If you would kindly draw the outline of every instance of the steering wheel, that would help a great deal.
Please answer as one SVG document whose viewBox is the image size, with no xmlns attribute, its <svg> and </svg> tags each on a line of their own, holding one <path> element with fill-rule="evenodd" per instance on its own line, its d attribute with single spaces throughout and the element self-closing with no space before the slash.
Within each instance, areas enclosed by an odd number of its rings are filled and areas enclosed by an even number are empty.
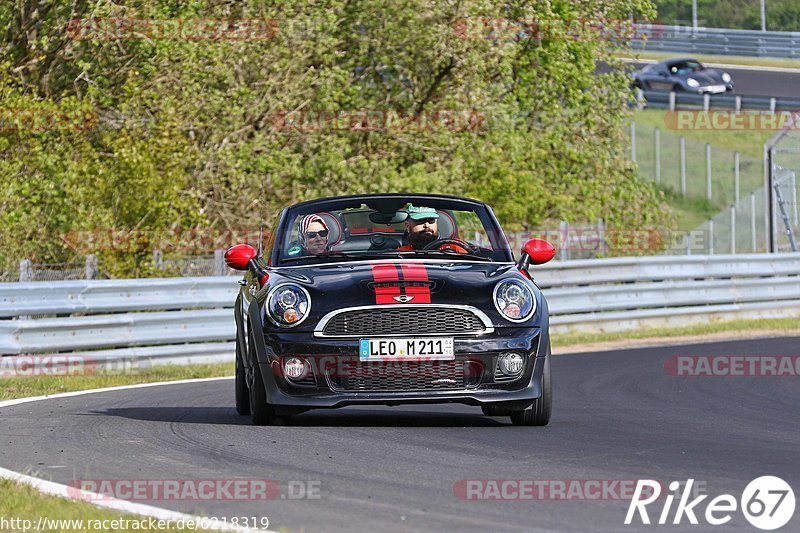
<svg viewBox="0 0 800 533">
<path fill-rule="evenodd" d="M 458 239 L 449 238 L 447 239 L 438 239 L 430 242 L 421 249 L 426 250 L 441 249 L 442 246 L 451 245 L 459 246 L 466 251 L 464 252 L 472 254 L 476 251 L 476 247 L 462 240 Z M 462 253 L 451 248 L 446 248 L 441 252 L 458 253 Z"/>
</svg>

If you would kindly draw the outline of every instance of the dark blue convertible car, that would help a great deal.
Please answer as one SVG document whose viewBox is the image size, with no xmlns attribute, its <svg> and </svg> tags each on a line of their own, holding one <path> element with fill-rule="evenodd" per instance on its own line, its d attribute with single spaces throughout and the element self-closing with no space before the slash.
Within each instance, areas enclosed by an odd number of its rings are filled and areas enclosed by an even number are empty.
<svg viewBox="0 0 800 533">
<path fill-rule="evenodd" d="M 552 400 L 547 302 L 528 271 L 530 265 L 545 263 L 554 257 L 554 246 L 537 238 L 524 243 L 517 261 L 490 207 L 479 201 L 443 195 L 379 194 L 318 199 L 290 206 L 281 212 L 262 251 L 242 243 L 226 251 L 226 264 L 245 273 L 235 305 L 236 339 L 236 408 L 241 415 L 249 415 L 258 426 L 311 409 L 371 404 L 380 405 L 454 402 L 481 407 L 486 416 L 508 416 L 517 425 L 546 425 L 550 418 Z"/>
</svg>

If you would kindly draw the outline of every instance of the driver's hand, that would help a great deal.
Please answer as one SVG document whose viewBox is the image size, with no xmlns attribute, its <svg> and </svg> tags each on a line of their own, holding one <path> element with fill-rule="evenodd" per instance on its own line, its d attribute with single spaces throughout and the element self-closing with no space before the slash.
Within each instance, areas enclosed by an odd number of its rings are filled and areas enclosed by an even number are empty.
<svg viewBox="0 0 800 533">
<path fill-rule="evenodd" d="M 441 251 L 452 252 L 460 254 L 469 254 L 468 250 L 463 247 L 453 243 L 447 243 L 438 247 L 438 250 Z"/>
</svg>

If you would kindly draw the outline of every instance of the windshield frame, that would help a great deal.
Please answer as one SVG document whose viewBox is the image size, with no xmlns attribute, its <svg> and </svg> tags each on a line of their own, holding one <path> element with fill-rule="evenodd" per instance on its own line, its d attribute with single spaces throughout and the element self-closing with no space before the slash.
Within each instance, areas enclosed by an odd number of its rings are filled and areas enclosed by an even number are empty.
<svg viewBox="0 0 800 533">
<path fill-rule="evenodd" d="M 346 263 L 365 260 L 356 254 L 352 258 L 342 257 L 308 256 L 298 261 L 284 256 L 281 251 L 285 236 L 293 230 L 293 223 L 299 215 L 335 211 L 350 208 L 360 208 L 364 205 L 374 208 L 378 205 L 396 205 L 404 206 L 408 203 L 440 209 L 462 210 L 475 212 L 485 229 L 495 254 L 502 256 L 502 261 L 492 260 L 494 262 L 514 262 L 514 256 L 504 233 L 491 208 L 486 204 L 476 200 L 446 195 L 389 193 L 346 196 L 319 199 L 295 204 L 284 209 L 281 214 L 269 263 L 276 267 L 304 266 L 314 264 Z M 452 254 L 452 261 L 475 261 L 474 257 L 461 259 L 458 254 Z M 398 259 L 389 252 L 384 260 L 403 261 L 405 257 Z M 408 254 L 408 259 L 423 259 L 425 254 Z M 384 259 L 373 259 L 379 261 Z"/>
</svg>

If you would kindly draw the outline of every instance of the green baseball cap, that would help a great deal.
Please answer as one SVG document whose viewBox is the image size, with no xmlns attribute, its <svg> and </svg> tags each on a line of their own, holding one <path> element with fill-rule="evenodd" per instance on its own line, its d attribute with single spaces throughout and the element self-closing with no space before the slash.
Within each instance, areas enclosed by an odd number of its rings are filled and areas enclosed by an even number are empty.
<svg viewBox="0 0 800 533">
<path fill-rule="evenodd" d="M 431 218 L 438 219 L 439 215 L 435 209 L 427 207 L 416 207 L 411 204 L 406 210 L 410 219 L 417 221 Z"/>
</svg>

